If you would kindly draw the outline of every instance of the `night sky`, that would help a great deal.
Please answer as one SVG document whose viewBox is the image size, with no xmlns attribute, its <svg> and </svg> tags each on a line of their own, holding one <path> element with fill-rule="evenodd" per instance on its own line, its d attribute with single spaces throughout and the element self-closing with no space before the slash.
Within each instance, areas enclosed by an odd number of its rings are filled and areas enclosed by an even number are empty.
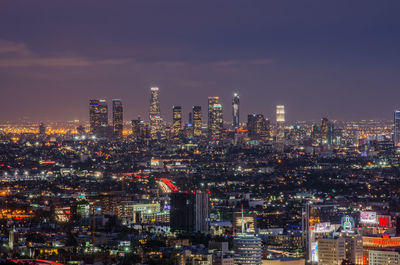
<svg viewBox="0 0 400 265">
<path fill-rule="evenodd" d="M 0 8 L 0 121 L 15 120 L 26 117 L 36 120 L 88 120 L 88 100 L 92 98 L 105 98 L 111 103 L 112 97 L 123 100 L 126 120 L 134 119 L 138 113 L 147 118 L 150 95 L 149 86 L 160 86 L 161 114 L 168 120 L 172 119 L 172 105 L 182 105 L 185 119 L 192 105 L 201 105 L 205 113 L 208 96 L 221 96 L 224 109 L 224 119 L 231 121 L 231 103 L 233 91 L 238 91 L 241 98 L 241 117 L 243 122 L 248 113 L 262 113 L 275 120 L 275 104 L 285 104 L 288 120 L 315 120 L 325 117 L 343 120 L 378 119 L 392 119 L 394 109 L 400 108 L 400 1 L 285 1 L 234 1 L 183 1 L 162 0 L 158 1 L 48 0 L 1 0 Z"/>
</svg>

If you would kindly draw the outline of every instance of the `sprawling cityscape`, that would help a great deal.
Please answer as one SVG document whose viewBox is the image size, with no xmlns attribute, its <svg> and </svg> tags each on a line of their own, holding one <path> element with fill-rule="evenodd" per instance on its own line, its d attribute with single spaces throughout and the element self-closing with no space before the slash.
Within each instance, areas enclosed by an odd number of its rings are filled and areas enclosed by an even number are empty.
<svg viewBox="0 0 400 265">
<path fill-rule="evenodd" d="M 129 122 L 124 121 L 124 106 L 121 100 L 113 99 L 110 109 L 105 99 L 90 99 L 88 106 L 88 124 L 78 121 L 62 123 L 3 124 L 0 131 L 1 149 L 1 216 L 2 258 L 26 263 L 30 260 L 46 260 L 64 264 L 328 264 L 400 264 L 400 235 L 399 161 L 400 153 L 400 111 L 394 111 L 394 121 L 375 121 L 343 122 L 330 120 L 324 116 L 318 123 L 299 122 L 287 124 L 284 105 L 277 105 L 275 119 L 268 119 L 262 114 L 249 113 L 245 122 L 240 120 L 241 101 L 238 92 L 232 92 L 232 116 L 223 118 L 223 107 L 218 96 L 209 96 L 207 110 L 195 105 L 189 110 L 185 120 L 182 106 L 173 106 L 169 112 L 161 112 L 159 87 L 150 87 L 149 92 L 149 106 L 148 119 L 137 118 Z M 164 116 L 172 116 L 172 123 L 164 122 Z"/>
<path fill-rule="evenodd" d="M 0 0 L 0 265 L 375 265 L 400 265 L 400 18 L 400 0 L 351 0 L 320 1 L 222 0 L 218 1 L 140 0 Z"/>
</svg>

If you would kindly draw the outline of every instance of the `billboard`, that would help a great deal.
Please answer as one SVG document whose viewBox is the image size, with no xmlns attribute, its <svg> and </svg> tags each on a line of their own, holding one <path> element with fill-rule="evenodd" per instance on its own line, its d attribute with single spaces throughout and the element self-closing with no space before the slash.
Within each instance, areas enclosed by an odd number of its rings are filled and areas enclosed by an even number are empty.
<svg viewBox="0 0 400 265">
<path fill-rule="evenodd" d="M 341 218 L 341 222 L 342 232 L 354 232 L 355 223 L 353 218 L 351 216 L 347 215 Z"/>
<path fill-rule="evenodd" d="M 378 215 L 377 217 L 378 223 L 380 227 L 388 228 L 391 227 L 391 216 L 387 215 Z"/>
<path fill-rule="evenodd" d="M 331 227 L 330 222 L 320 222 L 322 223 L 317 223 L 315 224 L 315 228 L 314 232 L 317 233 L 329 233 L 331 231 Z"/>
<path fill-rule="evenodd" d="M 319 261 L 318 256 L 318 242 L 312 242 L 311 245 L 311 258 L 312 262 L 317 262 Z"/>
<path fill-rule="evenodd" d="M 360 212 L 360 223 L 369 224 L 373 224 L 377 223 L 377 216 L 376 212 L 368 211 L 362 211 L 364 212 Z"/>
</svg>

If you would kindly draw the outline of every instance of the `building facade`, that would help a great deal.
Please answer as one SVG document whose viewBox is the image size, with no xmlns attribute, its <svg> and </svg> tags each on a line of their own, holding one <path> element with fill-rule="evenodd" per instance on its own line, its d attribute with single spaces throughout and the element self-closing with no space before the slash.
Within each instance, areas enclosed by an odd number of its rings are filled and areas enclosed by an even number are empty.
<svg viewBox="0 0 400 265">
<path fill-rule="evenodd" d="M 122 137 L 123 131 L 123 108 L 121 100 L 117 99 L 113 99 L 112 101 L 113 105 L 113 126 L 114 136 L 118 137 Z"/>
</svg>

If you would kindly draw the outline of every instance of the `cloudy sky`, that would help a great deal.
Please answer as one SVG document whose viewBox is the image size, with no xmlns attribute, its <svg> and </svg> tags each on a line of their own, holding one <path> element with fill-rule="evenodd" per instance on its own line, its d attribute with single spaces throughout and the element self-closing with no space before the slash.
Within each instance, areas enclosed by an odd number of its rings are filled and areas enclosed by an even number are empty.
<svg viewBox="0 0 400 265">
<path fill-rule="evenodd" d="M 324 117 L 346 120 L 361 119 L 391 119 L 393 110 L 400 107 L 400 1 L 347 1 L 285 1 L 242 1 L 230 0 L 212 1 L 162 0 L 158 1 L 52 0 L 2 0 L 0 7 L 0 121 L 15 120 L 26 117 L 36 120 L 88 120 L 88 100 L 92 98 L 121 99 L 125 106 L 125 120 L 148 115 L 149 87 L 160 86 L 162 115 L 168 120 L 172 118 L 172 105 L 182 105 L 185 119 L 192 105 L 202 105 L 205 111 L 208 96 L 221 96 L 226 120 L 231 120 L 231 98 L 234 91 L 238 91 L 241 97 L 241 116 L 243 121 L 248 113 L 262 113 L 274 119 L 274 105 L 285 104 L 288 120 L 309 120 Z"/>
</svg>

